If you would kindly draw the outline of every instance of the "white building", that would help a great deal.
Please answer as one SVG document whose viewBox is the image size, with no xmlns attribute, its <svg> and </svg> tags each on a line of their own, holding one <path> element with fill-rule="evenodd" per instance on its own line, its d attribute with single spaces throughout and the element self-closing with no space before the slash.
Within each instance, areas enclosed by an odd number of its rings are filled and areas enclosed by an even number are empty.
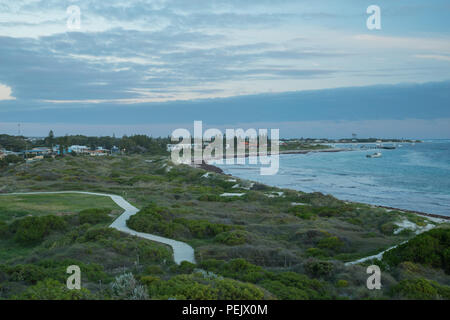
<svg viewBox="0 0 450 320">
<path fill-rule="evenodd" d="M 69 151 L 72 152 L 81 153 L 85 153 L 89 151 L 90 150 L 89 147 L 85 146 L 75 145 L 73 145 L 69 147 Z"/>
</svg>

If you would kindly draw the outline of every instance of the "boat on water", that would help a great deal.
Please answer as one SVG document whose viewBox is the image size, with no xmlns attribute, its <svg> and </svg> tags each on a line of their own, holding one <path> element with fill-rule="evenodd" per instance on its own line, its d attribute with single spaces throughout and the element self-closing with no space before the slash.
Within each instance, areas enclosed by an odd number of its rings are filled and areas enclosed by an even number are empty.
<svg viewBox="0 0 450 320">
<path fill-rule="evenodd" d="M 369 158 L 379 158 L 383 155 L 381 154 L 383 153 L 378 152 L 371 154 L 367 154 L 366 157 Z"/>
</svg>

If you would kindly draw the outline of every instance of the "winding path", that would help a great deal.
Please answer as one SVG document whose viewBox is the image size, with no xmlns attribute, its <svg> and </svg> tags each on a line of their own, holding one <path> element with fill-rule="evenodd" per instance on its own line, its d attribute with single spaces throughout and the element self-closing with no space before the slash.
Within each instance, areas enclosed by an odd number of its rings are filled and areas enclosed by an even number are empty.
<svg viewBox="0 0 450 320">
<path fill-rule="evenodd" d="M 116 204 L 125 210 L 110 226 L 110 227 L 122 232 L 145 239 L 169 245 L 173 250 L 174 259 L 175 263 L 179 264 L 184 261 L 195 263 L 194 249 L 186 243 L 146 233 L 138 232 L 127 227 L 126 222 L 131 216 L 137 213 L 140 210 L 132 205 L 121 196 L 109 194 L 77 191 L 58 191 L 56 192 L 34 192 L 12 193 L 6 193 L 0 195 L 22 195 L 45 194 L 81 194 L 110 197 Z"/>
<path fill-rule="evenodd" d="M 411 239 L 402 242 L 383 251 L 375 255 L 370 256 L 359 259 L 358 260 L 345 263 L 346 266 L 354 265 L 357 264 L 370 260 L 376 259 L 381 260 L 386 252 L 390 251 L 406 243 Z M 416 231 L 415 236 L 416 236 L 427 231 L 431 230 L 437 226 L 435 224 L 434 226 L 430 224 L 429 223 L 428 227 L 423 228 L 420 230 Z M 427 218 L 430 220 L 439 223 L 447 223 L 447 221 L 442 219 L 430 217 Z"/>
</svg>

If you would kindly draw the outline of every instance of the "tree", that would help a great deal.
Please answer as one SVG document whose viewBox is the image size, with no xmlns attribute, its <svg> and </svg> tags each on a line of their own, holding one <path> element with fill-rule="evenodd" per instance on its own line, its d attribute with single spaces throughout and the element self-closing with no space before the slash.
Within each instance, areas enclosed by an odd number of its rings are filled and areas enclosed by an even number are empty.
<svg viewBox="0 0 450 320">
<path fill-rule="evenodd" d="M 47 146 L 51 146 L 53 145 L 55 140 L 54 135 L 54 134 L 53 130 L 50 130 L 50 131 L 47 138 L 46 137 L 45 142 Z"/>
</svg>

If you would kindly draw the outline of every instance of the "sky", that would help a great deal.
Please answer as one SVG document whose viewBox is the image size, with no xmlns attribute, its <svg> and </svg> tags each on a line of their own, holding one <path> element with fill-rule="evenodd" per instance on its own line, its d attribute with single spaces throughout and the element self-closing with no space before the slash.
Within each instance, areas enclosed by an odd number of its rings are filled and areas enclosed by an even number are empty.
<svg viewBox="0 0 450 320">
<path fill-rule="evenodd" d="M 20 133 L 30 136 L 44 136 L 52 128 L 56 134 L 116 135 L 142 133 L 157 136 L 170 134 L 174 128 L 192 128 L 194 120 L 202 120 L 206 127 L 228 128 L 243 127 L 280 128 L 280 136 L 344 137 L 356 132 L 360 136 L 427 138 L 450 138 L 450 3 L 446 0 L 346 0 L 340 1 L 322 0 L 157 0 L 153 1 L 33 0 L 0 0 L 0 133 L 17 134 L 20 126 Z M 368 30 L 366 23 L 370 15 L 366 11 L 370 5 L 379 5 L 381 14 L 381 30 Z M 80 11 L 80 29 L 68 28 L 74 25 L 73 6 Z"/>
</svg>

